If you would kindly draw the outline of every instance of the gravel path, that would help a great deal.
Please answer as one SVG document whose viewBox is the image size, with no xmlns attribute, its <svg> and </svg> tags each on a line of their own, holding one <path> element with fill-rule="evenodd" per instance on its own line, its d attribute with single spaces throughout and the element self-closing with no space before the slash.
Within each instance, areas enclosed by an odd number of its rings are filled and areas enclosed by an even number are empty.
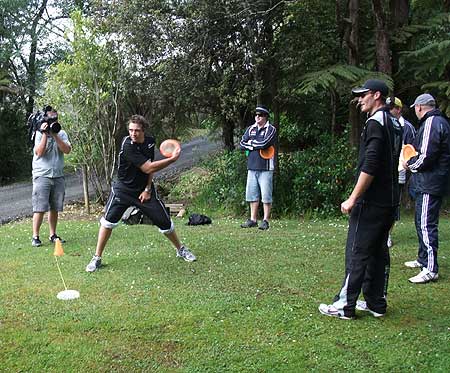
<svg viewBox="0 0 450 373">
<path fill-rule="evenodd" d="M 28 182 L 17 183 L 2 187 L 0 187 L 0 225 L 24 217 L 32 216 L 31 205 L 31 199 L 32 187 L 31 180 Z M 188 169 L 197 163 L 204 157 L 221 149 L 221 142 L 213 142 L 205 137 L 198 137 L 182 145 L 182 151 L 179 159 L 165 169 L 160 171 L 155 174 L 155 180 L 171 176 L 181 171 Z M 65 203 L 81 200 L 83 199 L 82 182 L 81 174 L 66 175 L 66 194 Z M 156 160 L 161 159 L 161 156 L 157 150 Z"/>
</svg>

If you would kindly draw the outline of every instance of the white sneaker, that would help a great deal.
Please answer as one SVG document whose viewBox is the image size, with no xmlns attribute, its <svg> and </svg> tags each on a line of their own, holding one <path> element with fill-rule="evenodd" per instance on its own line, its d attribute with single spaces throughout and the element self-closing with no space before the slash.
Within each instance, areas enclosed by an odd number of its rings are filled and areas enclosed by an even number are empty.
<svg viewBox="0 0 450 373">
<path fill-rule="evenodd" d="M 343 311 L 339 311 L 337 308 L 332 305 L 322 304 L 320 304 L 318 309 L 321 314 L 346 320 L 351 320 L 355 318 L 353 317 L 348 317 L 344 315 Z"/>
<path fill-rule="evenodd" d="M 393 242 L 390 235 L 388 237 L 387 243 L 387 247 L 390 248 L 393 246 Z"/>
<path fill-rule="evenodd" d="M 358 300 L 357 299 L 356 307 L 354 307 L 358 310 L 367 312 L 371 313 L 374 317 L 379 318 L 377 317 L 382 317 L 386 314 L 376 312 L 368 308 L 366 301 Z"/>
<path fill-rule="evenodd" d="M 195 255 L 187 248 L 188 247 L 182 246 L 177 252 L 176 256 L 181 258 L 188 262 L 192 262 L 196 260 L 196 259 Z"/>
<path fill-rule="evenodd" d="M 89 263 L 86 267 L 86 272 L 93 272 L 97 270 L 101 265 L 101 257 L 94 255 Z"/>
<path fill-rule="evenodd" d="M 422 268 L 423 266 L 416 260 L 412 261 L 408 261 L 404 263 L 405 266 L 411 268 Z"/>
<path fill-rule="evenodd" d="M 423 268 L 421 272 L 417 275 L 408 279 L 411 283 L 422 284 L 427 283 L 431 281 L 436 281 L 438 278 L 438 273 L 432 272 L 425 268 Z"/>
</svg>

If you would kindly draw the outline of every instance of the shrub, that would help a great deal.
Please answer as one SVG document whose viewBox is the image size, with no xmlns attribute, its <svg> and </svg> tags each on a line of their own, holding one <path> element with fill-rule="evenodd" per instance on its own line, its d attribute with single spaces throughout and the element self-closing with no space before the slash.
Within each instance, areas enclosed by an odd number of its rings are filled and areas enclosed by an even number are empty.
<svg viewBox="0 0 450 373">
<path fill-rule="evenodd" d="M 331 215 L 340 214 L 339 207 L 342 201 L 346 199 L 353 186 L 355 170 L 355 151 L 349 148 L 345 139 L 340 139 L 333 142 L 329 142 L 298 152 L 279 154 L 279 173 L 276 178 L 274 189 L 274 212 L 282 215 L 287 214 L 302 215 L 306 214 Z"/>
<path fill-rule="evenodd" d="M 182 201 L 189 205 L 190 210 L 194 209 L 198 212 L 209 212 L 213 211 L 239 215 L 243 213 L 247 207 L 245 202 L 246 160 L 242 152 L 238 151 L 232 152 L 224 152 L 206 160 L 201 165 L 201 167 L 195 168 L 183 174 L 171 189 L 167 199 L 169 201 Z M 167 185 L 165 189 L 170 189 Z"/>
<path fill-rule="evenodd" d="M 30 148 L 25 124 L 24 115 L 17 103 L 9 103 L 9 106 L 0 104 L 0 137 L 2 140 L 2 144 L 0 148 L 0 158 L 3 162 L 0 162 L 0 185 L 13 182 L 26 176 L 29 178 L 31 175 L 31 170 L 32 152 Z"/>
<path fill-rule="evenodd" d="M 273 214 L 280 216 L 319 215 L 335 215 L 340 214 L 339 204 L 345 200 L 350 192 L 354 182 L 354 174 L 355 152 L 347 146 L 345 139 L 324 143 L 320 145 L 303 151 L 279 154 L 279 170 L 275 177 Z M 213 211 L 241 215 L 248 211 L 248 206 L 245 201 L 246 167 L 246 159 L 241 151 L 235 151 L 222 153 L 204 162 L 201 168 L 197 168 L 184 174 L 172 189 L 167 199 L 185 202 L 198 211 L 209 212 Z"/>
<path fill-rule="evenodd" d="M 158 183 L 159 193 L 165 197 L 168 202 L 181 202 L 187 204 L 192 204 L 202 191 L 202 187 L 210 182 L 211 177 L 209 172 L 206 168 L 200 167 L 196 167 L 183 173 L 178 177 L 161 182 Z"/>
</svg>

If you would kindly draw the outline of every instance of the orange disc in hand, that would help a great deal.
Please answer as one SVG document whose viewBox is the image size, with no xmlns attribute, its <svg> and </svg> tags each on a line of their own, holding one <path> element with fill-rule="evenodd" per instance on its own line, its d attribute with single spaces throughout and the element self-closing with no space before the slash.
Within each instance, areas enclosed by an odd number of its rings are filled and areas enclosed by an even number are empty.
<svg viewBox="0 0 450 373">
<path fill-rule="evenodd" d="M 264 149 L 260 149 L 260 156 L 264 159 L 270 159 L 274 156 L 275 152 L 275 150 L 274 146 L 270 146 L 270 147 Z"/>
<path fill-rule="evenodd" d="M 403 147 L 402 152 L 402 153 L 404 161 L 407 161 L 418 154 L 414 147 L 410 144 L 407 144 Z"/>
<path fill-rule="evenodd" d="M 174 152 L 181 147 L 180 143 L 176 140 L 172 139 L 168 139 L 164 141 L 163 141 L 160 146 L 160 152 L 165 158 L 171 157 Z"/>
</svg>

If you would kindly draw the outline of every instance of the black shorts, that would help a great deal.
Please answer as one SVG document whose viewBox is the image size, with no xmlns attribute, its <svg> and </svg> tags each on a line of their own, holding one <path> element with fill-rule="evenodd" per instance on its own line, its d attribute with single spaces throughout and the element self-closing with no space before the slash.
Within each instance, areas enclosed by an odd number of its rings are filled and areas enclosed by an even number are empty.
<svg viewBox="0 0 450 373">
<path fill-rule="evenodd" d="M 104 217 L 102 218 L 101 223 L 105 228 L 113 228 L 117 226 L 122 216 L 129 206 L 134 206 L 140 209 L 144 215 L 151 219 L 154 224 L 163 232 L 170 232 L 173 228 L 171 219 L 162 201 L 158 197 L 154 185 L 151 186 L 151 198 L 143 203 L 142 204 L 138 198 L 141 192 L 132 191 L 118 184 L 112 186 L 110 195 L 106 204 Z"/>
</svg>

